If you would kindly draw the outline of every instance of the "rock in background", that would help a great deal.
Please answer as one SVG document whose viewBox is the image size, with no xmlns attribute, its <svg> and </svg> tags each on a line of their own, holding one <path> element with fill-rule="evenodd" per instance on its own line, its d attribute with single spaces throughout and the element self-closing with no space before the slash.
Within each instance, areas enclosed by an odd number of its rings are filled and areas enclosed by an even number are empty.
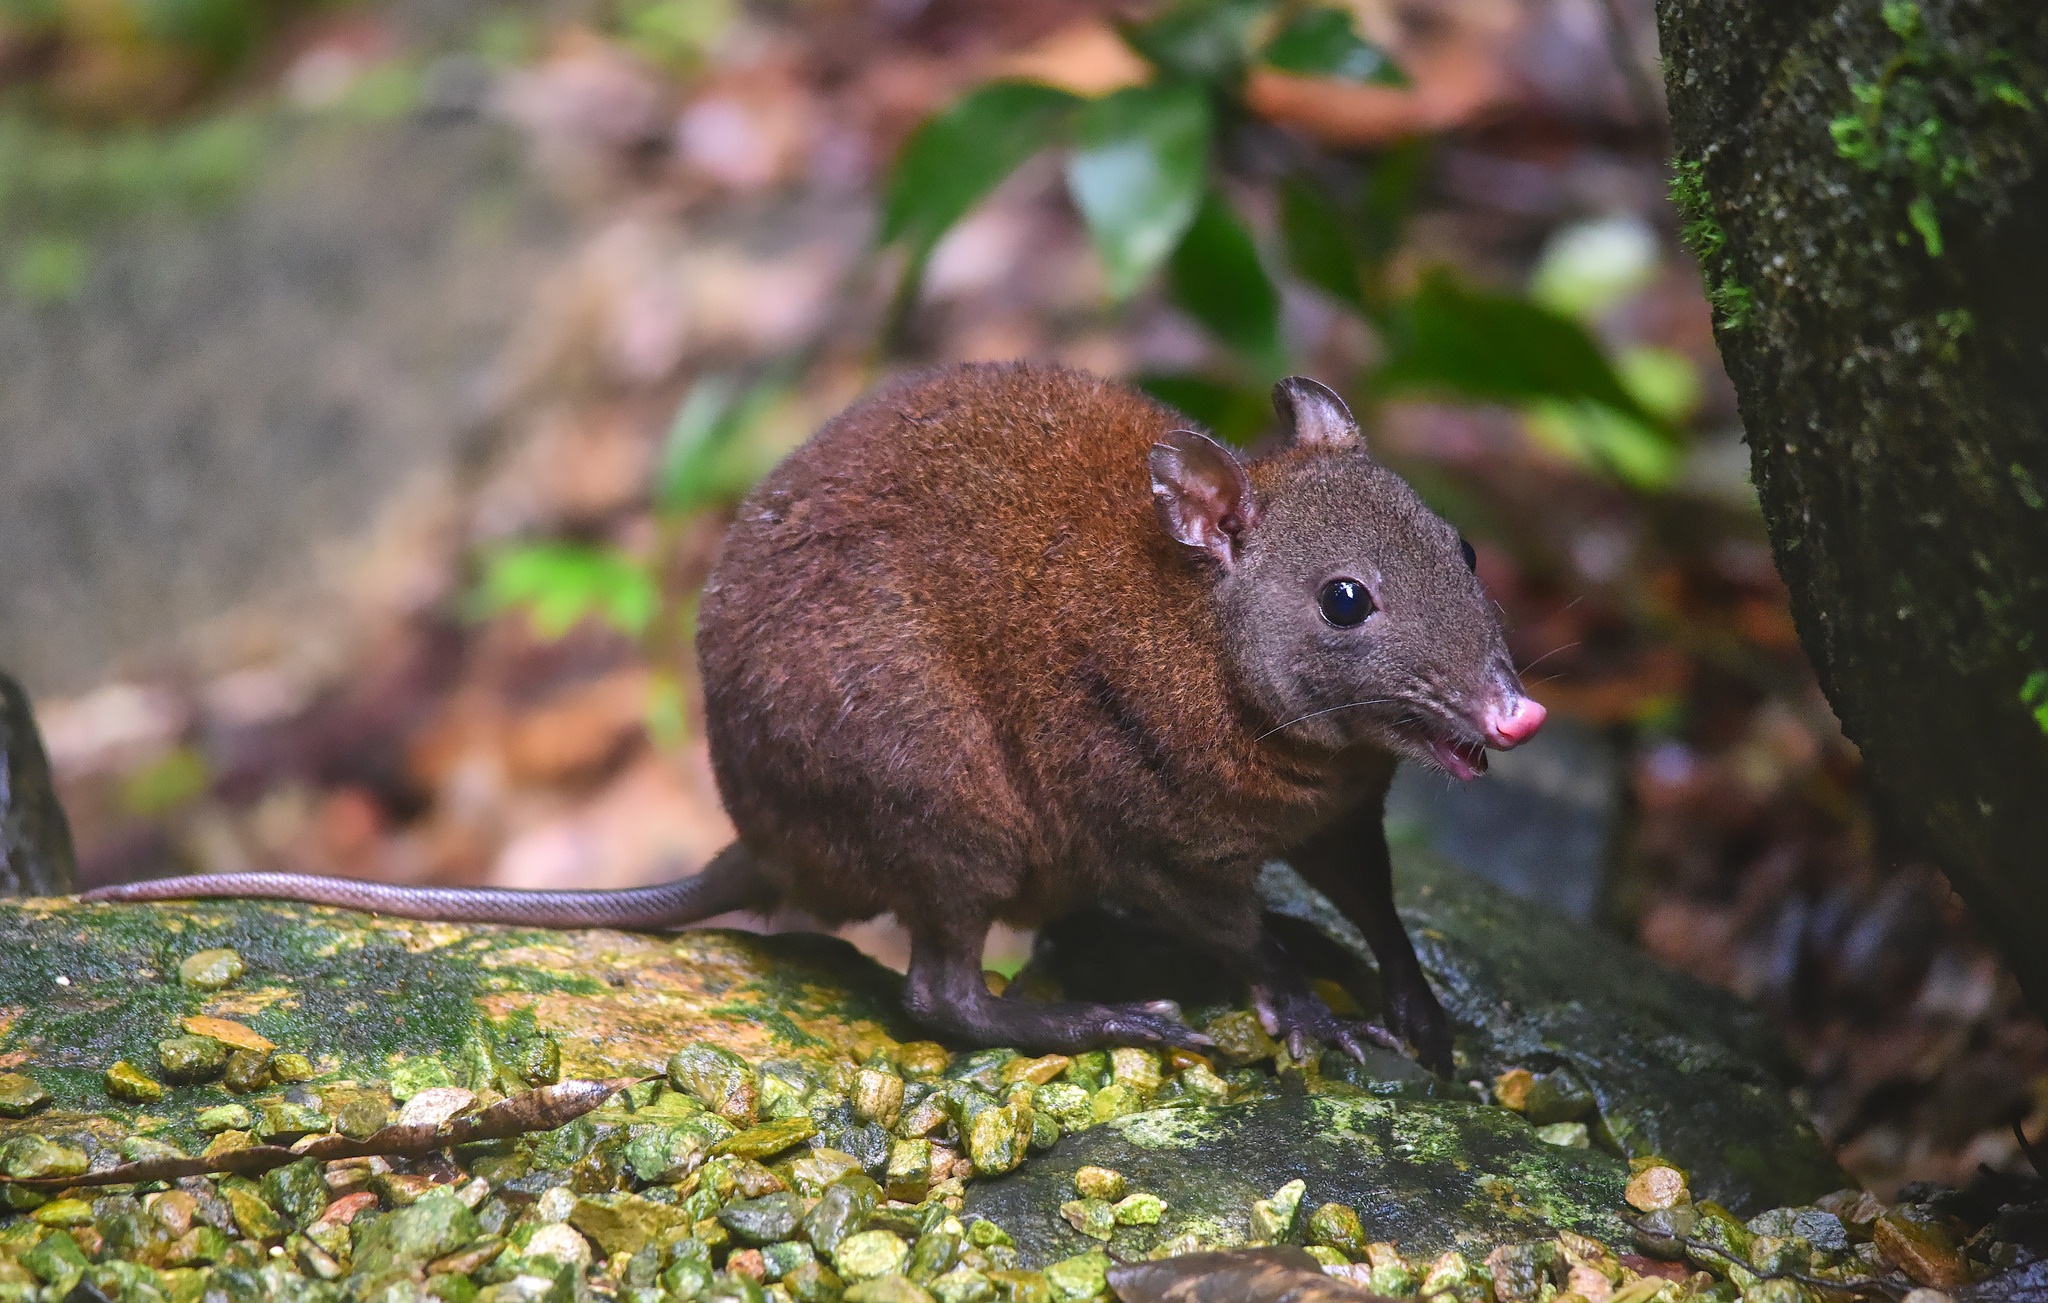
<svg viewBox="0 0 2048 1303">
<path fill-rule="evenodd" d="M 218 212 L 141 216 L 107 231 L 91 247 L 91 266 L 70 302 L 39 304 L 0 294 L 0 554 L 8 558 L 8 581 L 0 587 L 0 659 L 41 695 L 77 690 L 97 682 L 111 663 L 167 653 L 178 635 L 258 598 L 303 597 L 335 548 L 361 544 L 386 513 L 426 486 L 445 485 L 490 439 L 502 362 L 546 264 L 564 245 L 564 223 L 528 174 L 508 129 L 446 110 L 380 123 L 282 113 L 249 127 L 260 142 L 241 187 Z"/>
<path fill-rule="evenodd" d="M 57 895 L 72 891 L 77 873 L 67 817 L 52 786 L 51 772 L 27 695 L 12 677 L 0 671 L 0 897 Z"/>
</svg>

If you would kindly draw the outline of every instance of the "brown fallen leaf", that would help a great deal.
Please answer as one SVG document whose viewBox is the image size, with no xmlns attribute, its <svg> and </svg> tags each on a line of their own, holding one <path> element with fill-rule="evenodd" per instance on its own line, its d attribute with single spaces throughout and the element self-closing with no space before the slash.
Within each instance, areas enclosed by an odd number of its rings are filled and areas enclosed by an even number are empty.
<svg viewBox="0 0 2048 1303">
<path fill-rule="evenodd" d="M 208 1037 L 234 1047 L 263 1053 L 275 1050 L 274 1043 L 245 1025 L 225 1019 L 204 1015 L 193 1015 L 182 1018 L 181 1025 L 188 1033 Z"/>
<path fill-rule="evenodd" d="M 1354 1284 L 1325 1274 L 1320 1264 L 1303 1249 L 1287 1246 L 1191 1254 L 1118 1266 L 1108 1271 L 1108 1280 L 1122 1303 L 1393 1303 L 1384 1297 Z"/>
<path fill-rule="evenodd" d="M 619 1078 L 607 1080 L 571 1079 L 513 1096 L 480 1111 L 435 1125 L 425 1123 L 389 1125 L 358 1141 L 337 1133 L 306 1137 L 293 1146 L 257 1145 L 224 1151 L 211 1157 L 167 1158 L 128 1163 L 76 1176 L 17 1178 L 0 1175 L 0 1182 L 32 1189 L 57 1189 L 172 1180 L 221 1173 L 254 1176 L 308 1157 L 323 1162 L 374 1156 L 417 1158 L 460 1144 L 553 1130 L 601 1106 L 611 1096 L 645 1078 Z"/>
</svg>

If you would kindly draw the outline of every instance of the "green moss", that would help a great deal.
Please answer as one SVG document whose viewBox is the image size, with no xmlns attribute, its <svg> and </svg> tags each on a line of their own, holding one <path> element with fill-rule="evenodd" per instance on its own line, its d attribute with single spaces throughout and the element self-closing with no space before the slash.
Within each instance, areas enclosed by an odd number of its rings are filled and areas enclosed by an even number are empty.
<svg viewBox="0 0 2048 1303">
<path fill-rule="evenodd" d="M 1704 181 L 1702 165 L 1696 161 L 1680 159 L 1676 160 L 1668 194 L 1681 215 L 1681 239 L 1700 264 L 1706 293 L 1721 329 L 1732 331 L 1745 328 L 1750 318 L 1754 302 L 1750 290 L 1735 277 L 1732 257 L 1728 254 L 1726 234 L 1715 214 L 1712 197 Z"/>
<path fill-rule="evenodd" d="M 1936 205 L 1937 196 L 1970 191 L 1983 175 L 1979 160 L 1969 151 L 1970 125 L 1984 115 L 2000 112 L 2036 113 L 2032 98 L 2007 73 L 2008 54 L 1998 49 L 1976 49 L 1960 41 L 1939 39 L 1915 0 L 1885 0 L 1879 11 L 1885 25 L 1898 40 L 1898 48 L 1874 76 L 1851 79 L 1849 90 L 1855 107 L 1831 120 L 1828 127 L 1837 156 L 1893 182 L 1904 198 L 1904 218 L 1931 258 L 1943 257 L 1946 247 Z M 1902 229 L 1897 238 L 1906 243 L 1910 237 Z"/>
</svg>

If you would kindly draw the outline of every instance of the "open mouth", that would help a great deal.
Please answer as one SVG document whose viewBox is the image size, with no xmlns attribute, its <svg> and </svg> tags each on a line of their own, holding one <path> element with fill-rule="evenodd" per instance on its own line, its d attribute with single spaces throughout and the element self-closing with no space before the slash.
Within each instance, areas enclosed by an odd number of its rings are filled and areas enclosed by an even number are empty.
<svg viewBox="0 0 2048 1303">
<path fill-rule="evenodd" d="M 1422 738 L 1434 762 L 1451 776 L 1460 780 L 1470 780 L 1486 772 L 1488 760 L 1483 743 L 1451 742 L 1432 736 Z"/>
</svg>

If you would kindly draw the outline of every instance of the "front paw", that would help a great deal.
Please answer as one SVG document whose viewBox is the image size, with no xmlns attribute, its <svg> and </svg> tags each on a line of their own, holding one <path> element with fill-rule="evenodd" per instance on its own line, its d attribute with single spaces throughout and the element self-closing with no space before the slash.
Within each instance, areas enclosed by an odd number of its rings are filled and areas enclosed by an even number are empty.
<svg viewBox="0 0 2048 1303">
<path fill-rule="evenodd" d="M 1179 1004 L 1163 999 L 1142 1005 L 1113 1006 L 1106 1010 L 1098 1031 L 1104 1044 L 1132 1046 L 1167 1046 L 1197 1050 L 1212 1049 L 1215 1042 L 1185 1023 Z"/>
<path fill-rule="evenodd" d="M 1341 1016 L 1316 996 L 1307 992 L 1288 992 L 1253 988 L 1253 1009 L 1266 1033 L 1284 1042 L 1290 1058 L 1299 1061 L 1307 1055 L 1309 1039 L 1335 1044 L 1360 1062 L 1365 1061 L 1365 1046 L 1369 1044 L 1404 1053 L 1400 1038 L 1372 1021 Z"/>
<path fill-rule="evenodd" d="M 1413 1050 L 1418 1063 L 1440 1076 L 1448 1078 L 1453 1074 L 1452 1037 L 1447 1015 L 1425 983 L 1418 983 L 1416 987 L 1399 993 L 1389 1001 L 1392 1027 Z"/>
</svg>

